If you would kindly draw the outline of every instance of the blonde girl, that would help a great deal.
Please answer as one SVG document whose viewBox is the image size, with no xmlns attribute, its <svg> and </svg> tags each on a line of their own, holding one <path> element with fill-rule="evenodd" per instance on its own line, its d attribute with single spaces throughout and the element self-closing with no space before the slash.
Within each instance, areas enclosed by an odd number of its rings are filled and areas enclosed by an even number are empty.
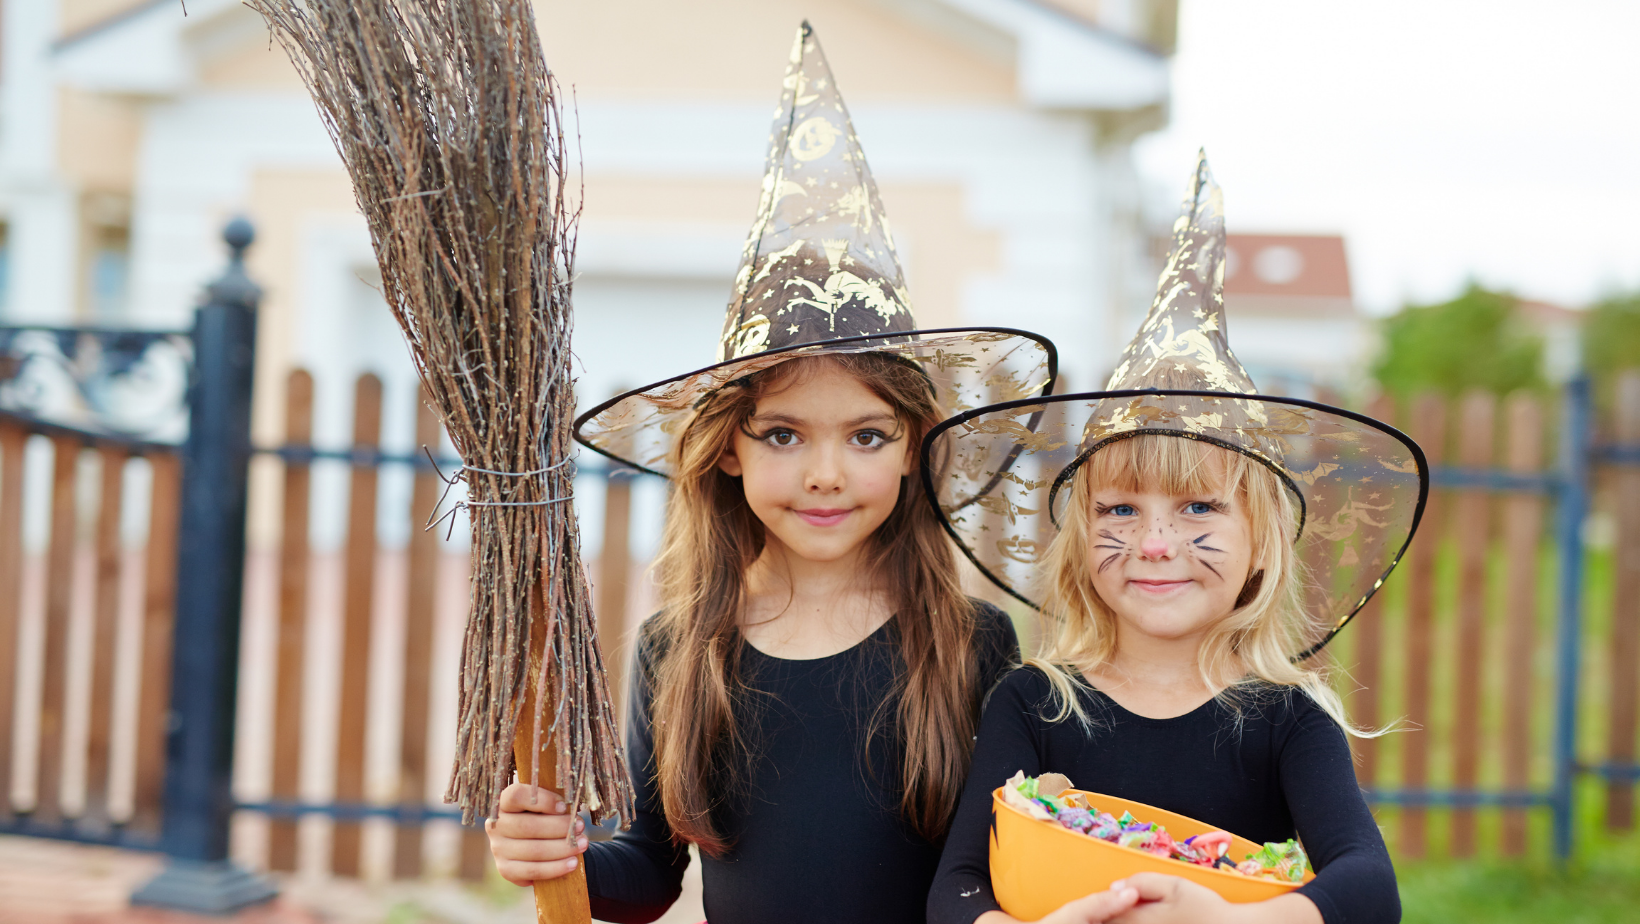
<svg viewBox="0 0 1640 924">
<path fill-rule="evenodd" d="M 1002 924 L 1013 920 L 993 891 L 989 852 L 993 790 L 1015 773 L 1064 773 L 1077 787 L 1178 812 L 1260 843 L 1300 838 L 1318 875 L 1299 889 L 1263 903 L 1233 904 L 1188 879 L 1153 873 L 1135 875 L 1058 909 L 1043 920 L 1065 922 L 1394 922 L 1401 916 L 1393 867 L 1355 779 L 1342 704 L 1311 655 L 1356 612 L 1399 558 L 1416 525 L 1428 484 L 1422 455 L 1406 437 L 1377 422 L 1308 401 L 1260 396 L 1225 343 L 1221 295 L 1223 227 L 1218 193 L 1201 161 L 1155 305 L 1104 392 L 981 408 L 941 425 L 924 447 L 930 459 L 948 455 L 962 474 L 937 493 L 964 548 L 1007 588 L 1040 587 L 1046 634 L 1041 652 L 1003 680 L 986 705 L 969 780 L 929 898 L 928 919 L 939 924 Z M 1039 551 L 1035 575 L 986 553 L 991 548 Z M 980 532 L 998 522 L 968 510 L 1016 510 L 1014 526 Z M 1027 514 L 1052 517 L 1052 541 L 1037 549 L 1044 525 Z M 1033 417 L 1046 419 L 1033 431 L 1011 426 Z"/>
</svg>

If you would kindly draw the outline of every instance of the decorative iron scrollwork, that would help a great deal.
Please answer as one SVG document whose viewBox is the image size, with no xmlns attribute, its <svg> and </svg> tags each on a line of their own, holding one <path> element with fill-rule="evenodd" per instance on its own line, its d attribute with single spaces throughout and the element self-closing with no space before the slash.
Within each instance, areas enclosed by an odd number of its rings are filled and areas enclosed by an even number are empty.
<svg viewBox="0 0 1640 924">
<path fill-rule="evenodd" d="M 188 435 L 187 392 L 193 357 L 192 337 L 186 332 L 143 330 L 0 325 L 0 411 L 98 434 L 180 445 Z"/>
</svg>

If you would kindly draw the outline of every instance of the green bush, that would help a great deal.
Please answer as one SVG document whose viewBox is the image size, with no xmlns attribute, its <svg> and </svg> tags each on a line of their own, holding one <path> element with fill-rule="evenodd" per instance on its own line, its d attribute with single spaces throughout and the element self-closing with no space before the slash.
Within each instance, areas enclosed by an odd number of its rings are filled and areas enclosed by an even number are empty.
<svg viewBox="0 0 1640 924">
<path fill-rule="evenodd" d="M 1584 366 L 1589 375 L 1599 383 L 1609 382 L 1613 374 L 1624 369 L 1640 367 L 1640 293 L 1605 298 L 1592 306 L 1583 328 L 1582 350 Z"/>
<path fill-rule="evenodd" d="M 1434 305 L 1408 306 L 1384 321 L 1383 349 L 1372 369 L 1373 376 L 1386 391 L 1403 396 L 1429 389 L 1453 396 L 1478 387 L 1502 395 L 1519 389 L 1543 387 L 1543 339 L 1523 329 L 1516 313 L 1517 299 L 1508 293 L 1490 291 L 1472 283 L 1461 295 L 1450 301 Z"/>
</svg>

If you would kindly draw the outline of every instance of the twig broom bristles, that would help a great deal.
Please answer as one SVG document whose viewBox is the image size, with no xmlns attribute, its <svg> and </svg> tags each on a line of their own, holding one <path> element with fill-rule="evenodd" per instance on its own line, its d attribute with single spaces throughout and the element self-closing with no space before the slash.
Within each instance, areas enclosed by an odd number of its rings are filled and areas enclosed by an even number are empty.
<svg viewBox="0 0 1640 924">
<path fill-rule="evenodd" d="M 465 819 L 492 814 L 518 758 L 520 777 L 558 788 L 574 811 L 588 807 L 596 819 L 631 817 L 633 798 L 598 645 L 571 497 L 571 274 L 578 210 L 568 196 L 566 132 L 558 87 L 546 67 L 527 0 L 248 0 L 266 18 L 304 79 L 351 176 L 358 204 L 368 222 L 388 303 L 403 331 L 422 379 L 461 457 L 472 523 L 472 607 L 464 640 L 457 752 L 446 800 L 461 804 Z"/>
</svg>

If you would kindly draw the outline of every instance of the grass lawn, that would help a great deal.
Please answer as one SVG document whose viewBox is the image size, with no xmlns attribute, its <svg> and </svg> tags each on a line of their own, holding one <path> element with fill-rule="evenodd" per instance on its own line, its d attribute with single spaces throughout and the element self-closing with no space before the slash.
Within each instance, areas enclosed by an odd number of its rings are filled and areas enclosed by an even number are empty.
<svg viewBox="0 0 1640 924">
<path fill-rule="evenodd" d="M 1594 786 L 1582 785 L 1575 857 L 1564 871 L 1540 856 L 1518 861 L 1491 860 L 1396 862 L 1403 907 L 1403 921 L 1409 924 L 1479 922 L 1490 924 L 1601 924 L 1640 921 L 1640 830 L 1615 837 L 1604 831 Z M 1544 838 L 1537 836 L 1533 846 L 1540 849 Z"/>
</svg>

